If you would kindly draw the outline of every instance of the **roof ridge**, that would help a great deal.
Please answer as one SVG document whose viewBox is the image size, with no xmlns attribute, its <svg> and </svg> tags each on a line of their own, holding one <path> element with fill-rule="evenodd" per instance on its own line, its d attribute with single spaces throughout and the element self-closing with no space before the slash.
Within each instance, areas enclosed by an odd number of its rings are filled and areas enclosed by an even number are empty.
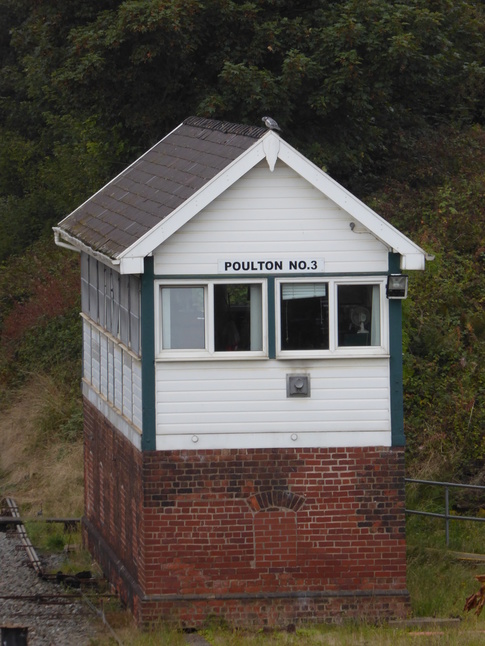
<svg viewBox="0 0 485 646">
<path fill-rule="evenodd" d="M 226 121 L 222 121 L 200 117 L 193 116 L 186 118 L 182 124 L 186 125 L 219 131 L 224 133 L 242 135 L 258 139 L 268 132 L 268 128 L 244 124 L 239 124 Z"/>
</svg>

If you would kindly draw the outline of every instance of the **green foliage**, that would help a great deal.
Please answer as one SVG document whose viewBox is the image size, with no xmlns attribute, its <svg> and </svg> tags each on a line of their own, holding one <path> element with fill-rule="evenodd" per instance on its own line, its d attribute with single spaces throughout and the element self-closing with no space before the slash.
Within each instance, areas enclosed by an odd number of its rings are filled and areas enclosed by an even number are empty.
<svg viewBox="0 0 485 646">
<path fill-rule="evenodd" d="M 32 521 L 26 521 L 25 524 L 28 535 L 35 549 L 42 551 L 58 552 L 63 550 L 66 541 L 62 530 L 63 526 L 58 524 Z"/>
<path fill-rule="evenodd" d="M 107 180 L 113 165 L 123 148 L 115 127 L 110 134 L 100 128 L 95 117 L 89 117 L 79 121 L 69 115 L 60 116 L 44 113 L 41 118 L 45 132 L 34 139 L 28 139 L 0 126 L 0 135 L 8 143 L 0 149 L 0 261 L 11 255 L 23 252 L 28 246 L 42 235 L 50 232 L 52 226 L 99 188 L 101 182 Z"/>
<path fill-rule="evenodd" d="M 454 472 L 454 477 L 465 475 L 468 470 L 475 471 L 474 464 L 485 457 L 485 439 L 484 435 L 485 413 L 483 402 L 485 379 L 482 369 L 485 347 L 483 335 L 479 329 L 481 313 L 481 294 L 485 286 L 479 269 L 468 256 L 456 257 L 452 252 L 448 256 L 439 253 L 427 276 L 427 281 L 422 277 L 413 277 L 414 287 L 406 312 L 407 350 L 405 354 L 405 401 L 408 430 L 409 459 L 421 456 L 420 460 L 425 462 L 433 455 L 438 463 L 440 454 L 446 457 L 442 465 L 447 473 Z"/>
<path fill-rule="evenodd" d="M 483 398 L 485 375 L 482 368 L 485 350 L 483 299 L 485 291 L 484 265 L 485 233 L 484 223 L 485 165 L 485 136 L 482 129 L 475 127 L 468 129 L 442 128 L 416 142 L 414 157 L 403 156 L 399 165 L 388 167 L 382 181 L 383 188 L 368 200 L 374 208 L 436 257 L 424 271 L 411 275 L 409 299 L 404 303 L 404 365 L 405 421 L 408 467 L 412 475 L 482 482 L 482 462 L 485 455 L 485 408 Z"/>
<path fill-rule="evenodd" d="M 62 552 L 66 545 L 80 545 L 82 541 L 80 529 L 70 529 L 66 530 L 63 523 L 49 523 L 42 521 L 40 518 L 36 520 L 29 520 L 25 521 L 25 528 L 34 548 L 42 553 L 51 553 Z M 73 554 L 66 555 L 64 562 L 60 563 L 56 570 L 65 573 L 76 573 L 83 570 L 88 570 L 91 564 L 91 560 L 87 551 L 80 551 Z"/>
<path fill-rule="evenodd" d="M 482 569 L 475 564 L 469 565 L 458 562 L 454 556 L 441 549 L 432 551 L 424 546 L 410 546 L 408 550 L 408 567 L 407 582 L 411 597 L 413 615 L 420 617 L 452 617 L 463 616 L 463 609 L 466 598 L 478 590 L 479 586 L 475 580 L 473 575 L 482 573 Z"/>
<path fill-rule="evenodd" d="M 439 124 L 483 122 L 485 89 L 484 18 L 482 5 L 464 0 L 413 0 L 407 3 L 349 0 L 326 2 L 203 0 L 105 0 L 98 2 L 47 0 L 33 4 L 23 0 L 0 0 L 0 135 L 4 143 L 0 155 L 0 259 L 23 249 L 95 190 L 118 170 L 189 114 L 195 114 L 259 124 L 263 113 L 275 115 L 288 140 L 352 188 L 363 192 L 386 162 L 408 150 L 412 155 L 416 140 Z"/>
<path fill-rule="evenodd" d="M 90 109 L 83 114 L 80 110 L 66 111 L 51 77 L 66 55 L 66 38 L 73 25 L 102 8 L 102 3 L 93 4 L 78 2 L 61 3 L 54 0 L 32 4 L 24 0 L 0 0 L 0 67 L 0 136 L 3 144 L 0 150 L 0 261 L 11 255 L 22 252 L 94 191 L 113 174 L 123 147 L 116 124 L 108 128 L 99 124 L 92 98 Z"/>
<path fill-rule="evenodd" d="M 0 385 L 0 406 L 9 400 L 10 392 L 20 385 L 35 372 L 50 374 L 72 393 L 78 394 L 80 374 L 81 341 L 79 256 L 56 248 L 50 235 L 33 245 L 24 256 L 11 258 L 0 267 Z"/>
<path fill-rule="evenodd" d="M 479 561 L 482 553 L 485 536 L 485 524 L 481 522 L 451 520 L 449 527 L 449 551 L 446 545 L 445 520 L 440 518 L 407 515 L 406 530 L 408 553 L 407 584 L 410 592 L 413 612 L 414 616 L 435 617 L 451 617 L 462 616 L 465 599 L 479 588 L 474 576 L 483 572 L 483 563 Z M 419 484 L 408 484 L 406 494 L 406 508 L 442 514 L 445 512 L 445 493 L 443 488 Z M 469 490 L 450 489 L 450 509 L 471 496 Z M 478 554 L 477 561 L 460 559 L 459 553 L 468 554 Z M 467 515 L 460 507 L 454 514 Z M 483 491 L 477 494 L 483 505 Z M 482 516 L 479 510 L 474 510 L 472 515 Z"/>
</svg>

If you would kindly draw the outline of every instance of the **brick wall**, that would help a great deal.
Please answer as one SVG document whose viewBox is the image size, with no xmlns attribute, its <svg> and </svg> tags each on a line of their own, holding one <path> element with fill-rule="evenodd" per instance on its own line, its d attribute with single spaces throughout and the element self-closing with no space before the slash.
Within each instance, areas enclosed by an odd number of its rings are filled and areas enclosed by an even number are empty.
<svg viewBox="0 0 485 646">
<path fill-rule="evenodd" d="M 87 403 L 86 408 L 86 540 L 141 622 L 149 622 L 162 615 L 194 627 L 213 615 L 224 617 L 232 623 L 282 625 L 300 620 L 336 620 L 346 617 L 380 618 L 405 615 L 408 608 L 405 574 L 404 492 L 404 456 L 402 448 L 297 449 L 177 451 L 139 453 Z"/>
<path fill-rule="evenodd" d="M 84 404 L 84 461 L 85 483 L 85 507 L 83 523 L 83 532 L 84 542 L 98 561 L 106 575 L 129 605 L 133 605 L 135 596 L 143 590 L 145 571 L 144 566 L 142 454 L 123 436 L 85 399 Z"/>
</svg>

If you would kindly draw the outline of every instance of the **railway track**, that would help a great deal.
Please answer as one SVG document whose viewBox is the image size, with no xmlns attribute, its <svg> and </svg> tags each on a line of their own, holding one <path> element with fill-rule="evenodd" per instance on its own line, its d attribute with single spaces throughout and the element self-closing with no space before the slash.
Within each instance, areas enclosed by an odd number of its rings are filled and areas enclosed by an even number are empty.
<svg viewBox="0 0 485 646">
<path fill-rule="evenodd" d="M 62 646 L 66 645 L 87 646 L 95 635 L 99 627 L 95 617 L 96 609 L 92 604 L 88 605 L 82 587 L 92 585 L 91 574 L 81 573 L 82 577 L 47 573 L 28 536 L 14 500 L 6 497 L 1 503 L 0 515 L 3 521 L 0 526 L 0 624 L 2 643 L 20 644 L 28 642 L 29 646 Z M 11 637 L 18 631 L 19 638 Z M 16 638 L 20 641 L 6 641 Z M 24 634 L 25 642 L 21 641 Z"/>
<path fill-rule="evenodd" d="M 122 642 L 109 624 L 103 612 L 88 598 L 86 591 L 96 586 L 99 580 L 93 579 L 90 572 L 80 572 L 75 575 L 53 574 L 46 572 L 44 566 L 28 536 L 17 506 L 13 498 L 5 498 L 0 504 L 0 643 L 35 646 L 87 646 L 100 630 L 107 631 L 118 646 L 123 646 Z M 186 644 L 193 646 L 210 646 L 202 636 L 195 633 L 185 635 Z M 67 529 L 80 519 L 63 519 L 42 519 L 43 521 L 64 523 Z M 97 591 L 95 596 L 97 601 L 114 597 L 110 594 L 101 594 Z M 11 640 L 10 635 L 18 629 L 18 637 Z"/>
</svg>

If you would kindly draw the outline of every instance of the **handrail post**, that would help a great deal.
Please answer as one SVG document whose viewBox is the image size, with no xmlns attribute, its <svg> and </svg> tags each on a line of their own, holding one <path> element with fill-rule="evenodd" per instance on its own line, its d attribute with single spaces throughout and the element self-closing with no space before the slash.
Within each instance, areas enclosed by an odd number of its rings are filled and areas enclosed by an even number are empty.
<svg viewBox="0 0 485 646">
<path fill-rule="evenodd" d="M 446 546 L 449 547 L 449 489 L 446 485 L 445 490 L 445 513 L 446 533 Z"/>
</svg>

